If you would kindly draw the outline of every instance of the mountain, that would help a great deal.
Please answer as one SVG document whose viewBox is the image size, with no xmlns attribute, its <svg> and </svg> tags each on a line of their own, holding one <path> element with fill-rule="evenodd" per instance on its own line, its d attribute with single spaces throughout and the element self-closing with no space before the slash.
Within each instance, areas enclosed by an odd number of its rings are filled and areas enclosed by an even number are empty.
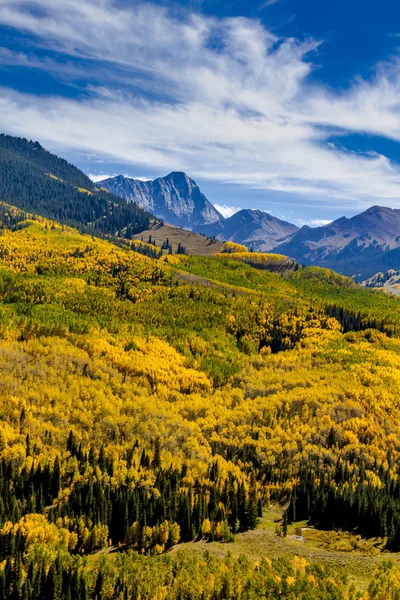
<svg viewBox="0 0 400 600">
<path fill-rule="evenodd" d="M 400 270 L 389 269 L 386 273 L 379 272 L 361 283 L 365 287 L 375 289 L 382 289 L 387 292 L 396 296 L 400 296 Z"/>
<path fill-rule="evenodd" d="M 166 176 L 149 182 L 125 177 L 121 175 L 101 181 L 98 185 L 108 190 L 114 194 L 131 202 L 135 202 L 141 207 L 170 224 L 195 230 L 200 226 L 221 221 L 223 217 L 207 199 L 193 180 L 184 173 L 180 172 L 173 172 Z"/>
<path fill-rule="evenodd" d="M 232 216 L 222 221 L 209 225 L 198 228 L 198 231 L 210 237 L 214 236 L 220 240 L 231 241 L 245 245 L 254 250 L 266 252 L 270 250 L 289 236 L 293 235 L 298 231 L 298 227 L 259 210 L 244 209 L 236 213 Z"/>
<path fill-rule="evenodd" d="M 30 213 L 35 213 L 95 234 L 120 235 L 128 229 L 130 233 L 137 233 L 149 227 L 151 216 L 141 208 L 96 187 L 86 175 L 73 165 L 44 149 L 39 143 L 2 134 L 0 138 L 0 199 Z"/>
<path fill-rule="evenodd" d="M 193 180 L 183 173 L 175 172 L 151 182 L 144 182 L 120 176 L 103 181 L 97 186 L 79 169 L 43 148 L 40 143 L 2 134 L 0 138 L 0 199 L 13 205 L 30 214 L 38 214 L 96 235 L 115 235 L 133 238 L 145 232 L 152 236 L 150 211 L 172 225 L 189 229 L 207 236 L 243 244 L 254 250 L 266 252 L 272 251 L 291 257 L 303 264 L 327 267 L 362 282 L 378 272 L 386 272 L 391 269 L 400 270 L 400 210 L 375 206 L 351 218 L 343 217 L 325 226 L 314 228 L 306 226 L 300 228 L 259 210 L 244 209 L 226 219 L 210 203 Z M 175 242 L 185 246 L 189 252 L 213 253 L 214 248 L 204 246 L 203 240 L 181 240 L 182 230 L 174 232 Z M 159 242 L 166 241 L 173 232 L 164 230 Z"/>
<path fill-rule="evenodd" d="M 400 268 L 400 210 L 374 206 L 364 212 L 351 218 L 343 217 L 327 225 L 315 228 L 304 226 L 288 240 L 276 245 L 275 250 L 294 258 L 303 264 L 323 266 L 352 277 L 359 281 L 366 279 L 379 271 L 384 272 L 391 268 L 396 269 Z"/>
<path fill-rule="evenodd" d="M 118 196 L 137 204 L 157 217 L 163 219 L 166 223 L 184 228 L 188 228 L 198 233 L 221 240 L 240 243 L 259 251 L 268 251 L 299 229 L 295 226 L 259 210 L 244 209 L 229 218 L 225 219 L 209 201 L 200 190 L 196 183 L 184 173 L 174 172 L 167 176 L 146 182 L 139 180 L 125 177 L 121 175 L 101 181 L 97 184 Z"/>
</svg>

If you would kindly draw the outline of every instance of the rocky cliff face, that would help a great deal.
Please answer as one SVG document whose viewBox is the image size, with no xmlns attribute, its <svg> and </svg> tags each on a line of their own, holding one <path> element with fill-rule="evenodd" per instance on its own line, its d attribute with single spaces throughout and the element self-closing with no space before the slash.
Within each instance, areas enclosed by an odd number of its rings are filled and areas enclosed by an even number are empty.
<svg viewBox="0 0 400 600">
<path fill-rule="evenodd" d="M 195 230 L 200 226 L 216 223 L 223 220 L 222 216 L 207 199 L 193 180 L 184 173 L 174 172 L 165 177 L 146 182 L 119 176 L 101 181 L 98 185 L 105 188 L 114 194 L 133 202 L 170 224 Z"/>
</svg>

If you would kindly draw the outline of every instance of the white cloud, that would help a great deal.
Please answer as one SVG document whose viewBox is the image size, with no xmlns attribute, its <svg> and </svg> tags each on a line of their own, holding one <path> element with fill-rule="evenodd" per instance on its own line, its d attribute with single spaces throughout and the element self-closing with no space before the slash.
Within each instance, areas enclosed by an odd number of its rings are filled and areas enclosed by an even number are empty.
<svg viewBox="0 0 400 600">
<path fill-rule="evenodd" d="M 279 0 L 267 0 L 260 5 L 259 10 L 262 10 L 272 5 L 276 4 Z"/>
<path fill-rule="evenodd" d="M 348 91 L 333 92 L 309 83 L 308 76 L 313 68 L 309 56 L 318 49 L 319 42 L 314 40 L 279 39 L 258 21 L 241 18 L 216 19 L 189 12 L 178 18 L 159 6 L 148 4 L 136 4 L 119 9 L 113 0 L 65 0 L 61 3 L 50 0 L 0 0 L 0 22 L 36 36 L 40 45 L 69 54 L 69 65 L 78 56 L 92 62 L 100 73 L 104 68 L 104 79 L 100 78 L 87 96 L 74 99 L 29 95 L 0 87 L 0 118 L 3 130 L 41 140 L 52 149 L 88 152 L 163 172 L 183 170 L 196 177 L 300 196 L 312 206 L 322 202 L 360 209 L 377 201 L 400 207 L 400 167 L 381 154 L 360 154 L 326 143 L 333 131 L 379 135 L 400 141 L 400 61 L 378 65 L 372 81 L 356 80 Z M 3 59 L 16 62 L 19 55 L 3 55 Z M 46 68 L 38 63 L 37 68 L 54 69 L 49 61 Z M 114 71 L 116 78 L 109 79 L 110 70 Z"/>
<path fill-rule="evenodd" d="M 152 179 L 144 176 L 135 176 L 134 179 L 139 181 L 146 182 L 153 181 Z M 125 175 L 125 177 L 130 177 L 129 175 Z"/>
<path fill-rule="evenodd" d="M 226 218 L 230 217 L 237 212 L 241 210 L 241 208 L 232 206 L 224 205 L 214 204 L 215 208 Z"/>
<path fill-rule="evenodd" d="M 306 224 L 312 227 L 318 227 L 330 224 L 332 222 L 331 220 L 321 219 L 313 219 L 308 221 L 304 224 Z"/>
<path fill-rule="evenodd" d="M 90 174 L 89 172 L 88 177 L 95 183 L 110 178 L 115 177 L 117 173 L 111 174 Z M 131 178 L 133 178 L 137 180 L 145 182 L 149 181 L 153 180 L 149 178 L 144 176 L 133 177 L 125 173 L 124 177 Z"/>
<path fill-rule="evenodd" d="M 113 177 L 113 175 L 105 174 L 96 175 L 94 174 L 88 174 L 88 177 L 95 183 L 96 183 L 105 179 L 107 179 L 111 177 Z"/>
</svg>

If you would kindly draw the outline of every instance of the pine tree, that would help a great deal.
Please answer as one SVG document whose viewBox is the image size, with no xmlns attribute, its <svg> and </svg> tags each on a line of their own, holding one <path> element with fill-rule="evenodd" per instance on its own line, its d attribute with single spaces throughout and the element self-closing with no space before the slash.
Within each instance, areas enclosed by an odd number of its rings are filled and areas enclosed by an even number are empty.
<svg viewBox="0 0 400 600">
<path fill-rule="evenodd" d="M 288 526 L 287 511 L 285 511 L 282 521 L 282 527 L 281 529 L 283 538 L 284 537 L 286 537 L 288 532 Z"/>
<path fill-rule="evenodd" d="M 258 520 L 256 482 L 254 470 L 251 475 L 250 489 L 249 492 L 246 509 L 246 529 L 253 530 L 256 528 Z"/>
<path fill-rule="evenodd" d="M 152 462 L 152 466 L 155 470 L 156 469 L 160 468 L 161 464 L 160 442 L 159 438 L 158 437 L 155 441 L 154 446 L 154 454 Z"/>
</svg>

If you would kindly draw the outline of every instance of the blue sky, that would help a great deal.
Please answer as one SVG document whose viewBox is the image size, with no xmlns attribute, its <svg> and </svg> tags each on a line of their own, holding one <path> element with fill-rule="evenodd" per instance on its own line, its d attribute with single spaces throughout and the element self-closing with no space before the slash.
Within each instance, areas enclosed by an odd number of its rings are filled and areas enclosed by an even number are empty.
<svg viewBox="0 0 400 600">
<path fill-rule="evenodd" d="M 374 204 L 400 208 L 400 4 L 394 0 L 335 0 L 205 0 L 142 2 L 119 0 L 0 0 L 0 130 L 40 140 L 44 145 L 94 175 L 126 174 L 131 176 L 155 178 L 174 170 L 184 170 L 197 181 L 210 200 L 229 214 L 239 208 L 259 208 L 296 223 L 318 224 L 345 215 L 350 216 Z"/>
</svg>

